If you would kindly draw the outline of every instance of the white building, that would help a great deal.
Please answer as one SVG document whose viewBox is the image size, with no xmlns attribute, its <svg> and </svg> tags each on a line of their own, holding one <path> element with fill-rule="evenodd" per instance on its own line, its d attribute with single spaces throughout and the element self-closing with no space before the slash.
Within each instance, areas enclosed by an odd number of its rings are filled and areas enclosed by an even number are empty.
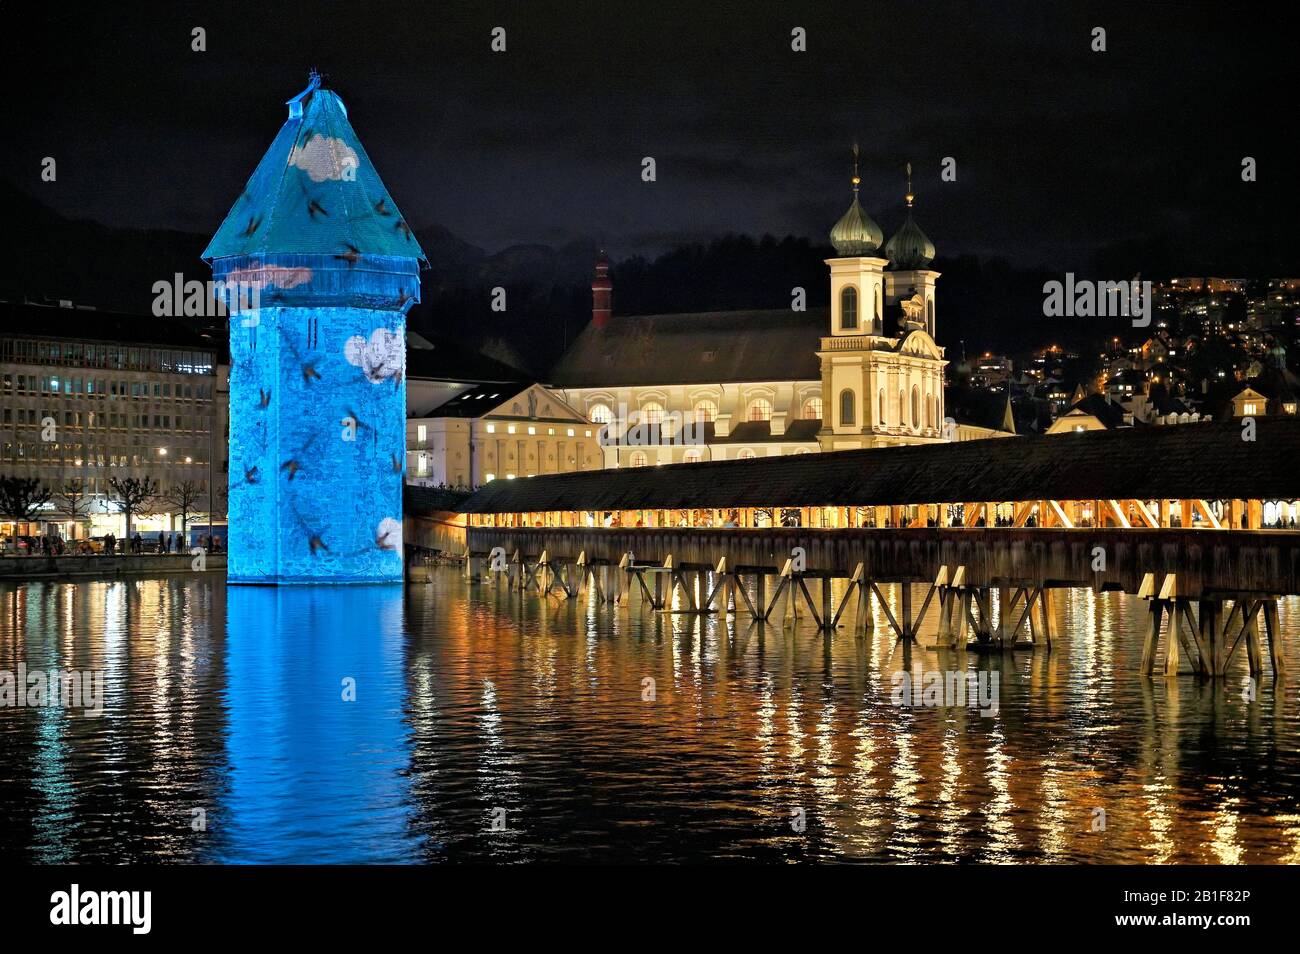
<svg viewBox="0 0 1300 954">
<path fill-rule="evenodd" d="M 415 485 L 473 488 L 500 477 L 506 479 L 601 468 L 602 460 L 597 435 L 598 428 L 541 385 L 488 383 L 470 387 L 426 416 L 407 418 L 407 482 Z"/>
<path fill-rule="evenodd" d="M 568 405 L 605 429 L 605 467 L 730 459 L 944 441 L 944 356 L 935 339 L 937 272 L 929 268 L 935 248 L 912 218 L 910 180 L 905 222 L 889 241 L 860 205 L 855 171 L 852 205 L 830 233 L 837 256 L 828 261 L 831 307 L 804 311 L 784 310 L 611 317 L 610 289 L 603 261 L 597 267 L 594 319 L 551 371 L 548 381 Z"/>
</svg>

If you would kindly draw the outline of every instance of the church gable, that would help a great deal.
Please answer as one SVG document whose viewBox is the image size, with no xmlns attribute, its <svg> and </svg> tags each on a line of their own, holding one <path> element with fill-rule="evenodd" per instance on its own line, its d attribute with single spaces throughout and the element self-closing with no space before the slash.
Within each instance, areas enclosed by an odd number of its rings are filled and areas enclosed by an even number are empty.
<svg viewBox="0 0 1300 954">
<path fill-rule="evenodd" d="M 565 402 L 555 393 L 538 384 L 534 384 L 485 412 L 482 416 L 559 421 L 563 422 L 586 423 L 586 419 Z"/>
<path fill-rule="evenodd" d="M 918 329 L 912 331 L 905 336 L 900 343 L 897 350 L 901 354 L 913 355 L 939 359 L 943 357 L 942 350 L 926 332 Z"/>
</svg>

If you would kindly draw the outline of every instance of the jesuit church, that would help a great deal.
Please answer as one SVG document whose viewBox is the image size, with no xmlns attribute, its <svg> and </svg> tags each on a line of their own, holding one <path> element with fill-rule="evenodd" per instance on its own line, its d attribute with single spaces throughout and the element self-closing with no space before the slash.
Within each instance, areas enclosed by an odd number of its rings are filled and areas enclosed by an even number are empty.
<svg viewBox="0 0 1300 954">
<path fill-rule="evenodd" d="M 854 169 L 852 204 L 829 234 L 837 256 L 827 261 L 831 307 L 806 310 L 737 311 L 643 316 L 614 316 L 607 261 L 598 262 L 593 288 L 593 320 L 553 368 L 546 382 L 562 402 L 604 429 L 604 467 L 731 459 L 936 442 L 954 437 L 944 431 L 944 356 L 935 340 L 937 272 L 929 267 L 936 249 L 913 218 L 910 168 L 904 221 L 889 240 L 858 200 L 859 177 Z"/>
</svg>

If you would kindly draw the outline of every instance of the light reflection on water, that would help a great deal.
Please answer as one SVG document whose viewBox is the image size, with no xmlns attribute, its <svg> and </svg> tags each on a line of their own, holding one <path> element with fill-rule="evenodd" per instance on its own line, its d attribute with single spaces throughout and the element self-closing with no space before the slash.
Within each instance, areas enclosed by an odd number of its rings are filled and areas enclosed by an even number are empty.
<svg viewBox="0 0 1300 954">
<path fill-rule="evenodd" d="M 1145 604 L 1124 595 L 1059 592 L 1054 651 L 988 655 L 935 653 L 933 614 L 917 648 L 897 647 L 879 610 L 873 637 L 820 637 L 804 620 L 795 634 L 712 616 L 705 619 L 527 597 L 464 581 L 449 570 L 413 587 L 227 588 L 213 577 L 33 584 L 0 588 L 0 666 L 106 671 L 105 713 L 97 719 L 53 709 L 0 708 L 0 859 L 33 861 L 386 862 L 457 860 L 883 860 L 1219 863 L 1300 862 L 1300 735 L 1295 688 L 1265 680 L 1253 702 L 1243 699 L 1244 657 L 1222 685 L 1137 676 Z M 972 709 L 904 709 L 891 704 L 892 672 L 955 665 L 998 673 L 1001 710 L 991 719 Z M 1283 632 L 1295 634 L 1300 599 L 1281 605 Z M 1106 830 L 1092 831 L 1097 808 L 1105 810 Z"/>
</svg>

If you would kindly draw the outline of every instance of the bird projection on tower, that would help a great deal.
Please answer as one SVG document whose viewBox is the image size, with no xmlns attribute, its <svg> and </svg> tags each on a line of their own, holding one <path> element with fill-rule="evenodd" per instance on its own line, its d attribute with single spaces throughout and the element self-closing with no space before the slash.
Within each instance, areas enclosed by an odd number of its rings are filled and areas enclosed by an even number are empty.
<svg viewBox="0 0 1300 954">
<path fill-rule="evenodd" d="M 288 119 L 203 254 L 230 309 L 229 582 L 262 584 L 396 582 L 402 579 L 402 492 L 405 462 L 405 315 L 419 295 L 419 272 L 425 256 L 352 130 L 343 101 L 313 73 L 307 89 L 289 101 Z"/>
</svg>

